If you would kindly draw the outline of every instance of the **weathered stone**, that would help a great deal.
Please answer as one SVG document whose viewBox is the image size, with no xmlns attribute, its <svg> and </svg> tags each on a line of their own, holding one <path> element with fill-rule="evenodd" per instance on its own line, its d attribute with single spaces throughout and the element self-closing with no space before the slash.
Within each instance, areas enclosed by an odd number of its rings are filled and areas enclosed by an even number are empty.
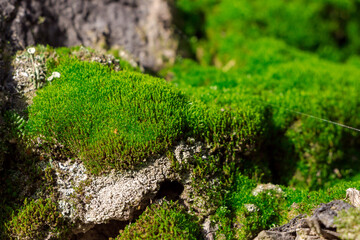
<svg viewBox="0 0 360 240">
<path fill-rule="evenodd" d="M 77 223 L 77 227 L 74 231 L 74 233 L 86 232 L 95 226 L 113 220 L 124 222 L 131 221 L 142 210 L 159 196 L 159 191 L 164 182 L 169 182 L 176 181 L 186 186 L 187 191 L 191 191 L 189 175 L 181 175 L 174 173 L 171 167 L 171 162 L 167 157 L 163 156 L 152 160 L 139 169 L 130 171 L 120 172 L 113 171 L 107 174 L 100 176 L 94 176 L 87 173 L 83 164 L 79 161 L 53 162 L 53 166 L 56 170 L 57 182 L 57 191 L 59 194 L 59 206 L 64 216 Z M 179 143 L 174 149 L 177 161 L 182 162 L 188 161 L 193 157 L 195 153 L 202 153 L 201 143 L 196 143 L 190 146 L 183 143 Z M 189 201 L 186 196 L 178 192 L 179 196 L 185 203 Z"/>
<path fill-rule="evenodd" d="M 349 204 L 339 200 L 336 200 L 326 204 L 321 204 L 319 208 L 316 209 L 311 217 L 306 218 L 306 215 L 300 215 L 289 221 L 290 222 L 282 226 L 261 232 L 255 239 L 258 240 L 277 240 L 281 239 L 298 240 L 311 240 L 336 239 L 340 239 L 340 235 L 336 231 L 336 227 L 334 223 L 334 219 L 337 215 L 339 211 L 347 210 L 353 207 Z"/>
<path fill-rule="evenodd" d="M 255 212 L 259 210 L 258 207 L 254 204 L 244 204 L 245 209 L 246 207 L 247 212 L 252 213 L 250 212 Z"/>
<path fill-rule="evenodd" d="M 109 0 L 105 1 L 89 0 L 50 0 L 46 1 L 38 0 L 10 0 L 0 0 L 0 15 L 1 19 L 0 34 L 6 41 L 10 41 L 19 49 L 24 49 L 27 45 L 42 44 L 49 44 L 53 46 L 67 46 L 80 45 L 96 47 L 114 47 L 120 50 L 124 49 L 134 55 L 143 66 L 156 70 L 167 62 L 174 62 L 177 43 L 173 35 L 172 25 L 171 1 L 163 0 Z"/>
<path fill-rule="evenodd" d="M 211 222 L 210 218 L 207 218 L 202 225 L 202 232 L 205 240 L 215 240 L 216 232 L 218 229 L 218 225 Z"/>
<path fill-rule="evenodd" d="M 346 197 L 350 202 L 351 204 L 357 208 L 359 208 L 360 206 L 360 191 L 356 190 L 358 189 L 352 188 L 350 188 L 346 190 Z"/>
<path fill-rule="evenodd" d="M 285 240 L 295 240 L 296 236 L 296 229 L 305 227 L 306 226 L 306 222 L 303 218 L 307 215 L 299 215 L 293 219 L 288 223 L 282 226 L 265 231 L 263 231 L 254 239 L 259 240 L 278 240 L 276 239 Z"/>
<path fill-rule="evenodd" d="M 334 217 L 336 217 L 339 211 L 343 210 L 347 210 L 353 207 L 349 204 L 343 201 L 340 200 L 336 200 L 326 204 L 321 204 L 320 207 L 316 209 L 313 215 L 310 219 L 310 220 L 314 222 L 315 221 L 320 223 L 326 227 L 324 228 L 334 228 L 336 227 L 334 223 Z"/>
<path fill-rule="evenodd" d="M 259 233 L 259 235 L 253 240 L 293 240 L 296 238 L 289 233 L 285 233 L 269 231 L 263 231 Z"/>
</svg>

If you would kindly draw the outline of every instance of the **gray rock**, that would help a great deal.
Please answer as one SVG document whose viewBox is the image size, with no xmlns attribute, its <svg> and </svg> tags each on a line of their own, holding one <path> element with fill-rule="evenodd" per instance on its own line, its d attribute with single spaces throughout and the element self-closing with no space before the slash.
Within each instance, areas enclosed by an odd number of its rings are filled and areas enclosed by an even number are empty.
<svg viewBox="0 0 360 240">
<path fill-rule="evenodd" d="M 336 231 L 336 227 L 334 223 L 334 219 L 337 215 L 339 211 L 346 210 L 353 208 L 353 206 L 343 201 L 339 200 L 336 200 L 326 204 L 321 204 L 319 208 L 316 209 L 311 217 L 306 218 L 306 215 L 300 215 L 289 221 L 290 222 L 282 226 L 261 232 L 254 240 L 307 240 L 340 239 L 339 235 Z"/>
<path fill-rule="evenodd" d="M 303 228 L 307 226 L 306 220 L 304 219 L 307 215 L 298 215 L 288 223 L 282 226 L 261 232 L 254 240 L 295 240 L 297 236 L 296 230 L 300 228 Z"/>
<path fill-rule="evenodd" d="M 218 231 L 218 225 L 216 223 L 212 223 L 210 219 L 211 218 L 206 218 L 203 224 L 202 225 L 202 232 L 205 240 L 215 240 L 216 234 L 217 229 Z"/>
<path fill-rule="evenodd" d="M 357 208 L 359 208 L 360 206 L 360 191 L 356 190 L 358 189 L 352 188 L 350 188 L 346 190 L 346 197 L 350 202 L 351 204 Z"/>
<path fill-rule="evenodd" d="M 353 208 L 353 206 L 343 201 L 339 200 L 336 200 L 326 204 L 321 204 L 319 208 L 316 209 L 313 215 L 310 219 L 312 220 L 310 221 L 316 221 L 325 226 L 325 228 L 334 228 L 336 227 L 334 223 L 334 217 L 336 217 L 338 212 L 342 210 L 347 210 L 351 208 Z"/>
<path fill-rule="evenodd" d="M 182 184 L 188 193 L 191 195 L 191 176 L 188 174 L 181 175 L 173 171 L 171 167 L 171 162 L 165 155 L 154 159 L 149 159 L 145 165 L 139 169 L 130 171 L 120 172 L 113 171 L 107 174 L 100 176 L 94 176 L 87 173 L 85 167 L 80 161 L 52 162 L 53 166 L 56 170 L 57 191 L 59 196 L 58 201 L 62 214 L 72 222 L 76 223 L 77 227 L 73 230 L 74 234 L 85 233 L 97 225 L 106 223 L 111 220 L 126 222 L 133 220 L 136 215 L 148 205 L 155 200 L 163 183 L 168 182 L 175 181 Z M 201 144 L 197 143 L 190 146 L 180 142 L 173 150 L 179 162 L 189 161 L 196 152 L 202 153 Z M 186 199 L 187 194 L 183 195 L 178 191 L 178 197 L 185 203 L 193 199 Z"/>
<path fill-rule="evenodd" d="M 173 36 L 171 6 L 170 1 L 164 0 L 108 0 L 104 1 L 90 0 L 50 0 L 46 1 L 38 0 L 0 0 L 0 36 L 4 38 L 2 42 L 9 41 L 19 49 L 23 49 L 27 46 L 40 43 L 55 46 L 67 46 L 80 45 L 96 47 L 116 47 L 120 50 L 124 49 L 134 55 L 143 66 L 156 70 L 168 61 L 174 61 L 177 44 Z"/>
</svg>

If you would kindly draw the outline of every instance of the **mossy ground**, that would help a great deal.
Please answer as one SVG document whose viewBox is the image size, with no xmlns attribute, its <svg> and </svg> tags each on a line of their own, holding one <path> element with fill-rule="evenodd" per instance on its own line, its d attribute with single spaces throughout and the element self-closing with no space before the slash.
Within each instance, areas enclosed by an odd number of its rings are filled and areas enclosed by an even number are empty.
<svg viewBox="0 0 360 240">
<path fill-rule="evenodd" d="M 79 48 L 53 48 L 37 47 L 39 52 L 46 52 L 48 75 L 55 71 L 62 76 L 38 91 L 33 104 L 29 109 L 28 121 L 19 128 L 29 141 L 42 137 L 45 151 L 51 152 L 51 144 L 62 144 L 63 155 L 80 158 L 93 173 L 99 174 L 114 168 L 118 170 L 135 168 L 154 155 L 167 154 L 177 141 L 190 138 L 206 143 L 212 155 L 208 160 L 196 155 L 193 162 L 186 164 L 173 163 L 176 171 L 193 171 L 193 186 L 202 194 L 208 195 L 215 214 L 212 219 L 219 224 L 218 236 L 224 234 L 227 239 L 251 239 L 260 231 L 285 222 L 298 213 L 309 213 L 317 204 L 335 199 L 344 199 L 346 189 L 350 187 L 359 188 L 360 132 L 321 120 L 328 120 L 360 129 L 360 81 L 359 54 L 360 48 L 359 2 L 354 0 L 338 1 L 277 0 L 267 3 L 262 1 L 200 0 L 193 1 L 181 0 L 176 5 L 188 18 L 183 23 L 185 33 L 191 35 L 189 44 L 197 61 L 180 59 L 176 65 L 159 74 L 167 77 L 170 82 L 141 73 L 126 62 L 120 61 L 120 71 L 112 64 L 91 62 L 92 50 L 83 51 Z M 150 238 L 160 235 L 173 239 L 171 235 L 178 231 L 180 238 L 198 237 L 198 223 L 173 202 L 163 205 L 154 205 L 143 213 L 138 221 L 123 231 L 118 239 L 145 235 Z M 259 182 L 268 181 L 283 184 L 283 193 L 261 194 L 254 197 L 251 192 Z M 15 213 L 8 227 L 17 222 L 16 216 L 28 212 L 26 206 Z M 243 204 L 254 204 L 256 211 L 249 212 Z M 341 228 L 346 230 L 352 224 L 345 221 Z M 180 231 L 184 226 L 197 231 Z M 201 27 L 191 21 L 204 23 Z"/>
<path fill-rule="evenodd" d="M 28 201 L 25 198 L 24 205 L 19 212 L 15 215 L 13 215 L 11 221 L 6 225 L 7 231 L 10 237 L 17 239 L 52 239 L 63 239 L 63 237 L 67 235 L 68 228 L 65 220 L 62 215 L 58 212 L 58 208 L 55 202 L 50 199 L 44 199 L 40 198 L 40 199 Z"/>
<path fill-rule="evenodd" d="M 354 239 L 358 239 L 360 235 L 360 212 L 359 208 L 356 208 L 352 209 L 348 210 L 350 211 L 345 211 L 341 212 L 336 220 L 337 228 L 338 232 L 339 232 L 342 239 L 347 240 Z"/>
<path fill-rule="evenodd" d="M 196 218 L 188 214 L 183 207 L 176 202 L 169 202 L 165 200 L 161 203 L 152 204 L 146 209 L 135 223 L 127 226 L 124 230 L 120 231 L 120 235 L 113 240 L 138 239 L 180 239 L 184 240 L 187 239 L 201 239 L 201 230 Z"/>
</svg>

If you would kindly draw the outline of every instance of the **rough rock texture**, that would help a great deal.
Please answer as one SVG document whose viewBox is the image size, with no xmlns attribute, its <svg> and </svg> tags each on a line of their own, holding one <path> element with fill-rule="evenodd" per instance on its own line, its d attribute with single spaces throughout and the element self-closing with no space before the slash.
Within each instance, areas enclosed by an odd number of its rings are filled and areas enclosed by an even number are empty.
<svg viewBox="0 0 360 240">
<path fill-rule="evenodd" d="M 338 215 L 339 211 L 346 210 L 353 208 L 353 206 L 340 200 L 336 200 L 326 204 L 321 204 L 320 207 L 316 209 L 311 217 L 306 218 L 306 215 L 300 215 L 289 221 L 289 223 L 282 226 L 261 232 L 254 240 L 312 240 L 335 239 L 340 239 L 339 235 L 336 231 L 336 227 L 334 223 L 334 218 Z"/>
<path fill-rule="evenodd" d="M 204 239 L 209 240 L 215 240 L 216 238 L 216 232 L 218 229 L 218 225 L 211 222 L 210 218 L 207 218 L 202 225 L 203 231 L 203 233 Z"/>
<path fill-rule="evenodd" d="M 357 208 L 359 208 L 360 206 L 360 191 L 354 188 L 350 188 L 346 190 L 346 197 L 350 202 L 351 204 Z"/>
<path fill-rule="evenodd" d="M 9 41 L 18 49 L 39 43 L 55 46 L 67 46 L 80 45 L 96 47 L 114 47 L 123 48 L 133 54 L 143 66 L 156 70 L 166 62 L 174 60 L 177 43 L 174 39 L 171 26 L 172 18 L 170 3 L 172 1 L 162 0 L 108 0 L 104 1 L 90 0 L 50 0 L 46 1 L 38 0 L 0 0 L 0 37 L 2 42 Z"/>
<path fill-rule="evenodd" d="M 59 205 L 63 215 L 69 218 L 74 222 L 77 222 L 77 228 L 73 233 L 79 233 L 87 231 L 96 225 L 105 223 L 111 220 L 122 221 L 131 221 L 142 210 L 155 199 L 162 185 L 166 181 L 176 181 L 184 185 L 190 184 L 189 176 L 174 173 L 171 167 L 171 162 L 167 157 L 163 156 L 150 161 L 143 167 L 135 171 L 128 171 L 120 173 L 113 171 L 111 173 L 101 176 L 92 176 L 87 173 L 85 168 L 81 162 L 69 160 L 63 163 L 59 162 L 52 162 L 53 166 L 56 170 L 57 180 L 57 190 L 59 194 Z M 180 162 L 189 161 L 196 152 L 201 153 L 203 150 L 200 143 L 195 143 L 192 147 L 181 142 L 174 150 L 176 160 Z M 188 192 L 192 190 L 187 187 Z M 188 201 L 186 198 L 181 200 Z M 182 194 L 178 197 L 182 198 Z"/>
<path fill-rule="evenodd" d="M 84 166 L 80 163 L 73 163 L 69 162 L 62 164 L 58 162 L 58 167 L 67 173 L 65 174 L 60 171 L 57 172 L 58 178 L 57 182 L 61 196 L 60 206 L 64 215 L 74 219 L 78 218 L 80 221 L 79 229 L 74 232 L 86 232 L 96 224 L 104 223 L 110 220 L 128 221 L 132 220 L 135 211 L 142 209 L 148 205 L 151 199 L 153 199 L 160 187 L 160 183 L 171 177 L 170 168 L 170 162 L 165 158 L 159 158 L 141 170 L 132 172 L 127 172 L 122 174 L 113 172 L 105 176 L 94 177 L 87 175 Z"/>
</svg>

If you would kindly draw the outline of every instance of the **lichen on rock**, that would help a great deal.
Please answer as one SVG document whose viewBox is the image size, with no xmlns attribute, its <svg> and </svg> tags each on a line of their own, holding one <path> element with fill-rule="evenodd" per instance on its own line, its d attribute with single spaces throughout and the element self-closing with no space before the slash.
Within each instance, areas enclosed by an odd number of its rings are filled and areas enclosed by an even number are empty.
<svg viewBox="0 0 360 240">
<path fill-rule="evenodd" d="M 179 195 L 178 198 L 185 202 L 191 200 L 186 198 L 191 190 L 189 175 L 177 173 L 173 170 L 171 161 L 167 156 L 162 156 L 148 161 L 145 165 L 135 170 L 126 171 L 120 172 L 112 171 L 108 174 L 99 176 L 94 176 L 88 173 L 82 162 L 70 160 L 66 162 L 51 162 L 56 170 L 57 182 L 56 188 L 59 195 L 58 201 L 62 214 L 71 222 L 76 223 L 76 228 L 72 230 L 76 234 L 90 230 L 94 225 L 105 223 L 110 220 L 125 221 L 132 221 L 137 215 L 139 211 L 145 209 L 155 198 L 160 189 L 162 183 L 166 181 L 177 181 L 185 185 L 187 193 Z M 174 154 L 177 156 L 176 161 L 182 162 L 191 160 L 193 154 L 198 153 L 203 153 L 200 142 L 192 146 L 181 143 L 174 147 Z"/>
</svg>

